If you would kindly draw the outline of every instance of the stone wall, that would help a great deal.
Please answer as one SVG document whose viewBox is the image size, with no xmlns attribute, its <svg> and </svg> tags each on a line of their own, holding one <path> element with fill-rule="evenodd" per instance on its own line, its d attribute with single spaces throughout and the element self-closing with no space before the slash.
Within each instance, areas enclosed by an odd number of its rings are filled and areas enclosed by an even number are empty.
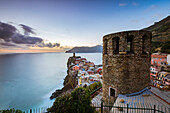
<svg viewBox="0 0 170 113">
<path fill-rule="evenodd" d="M 141 30 L 139 31 L 128 31 L 111 34 L 107 35 L 103 37 L 103 99 L 105 104 L 113 104 L 118 94 L 127 94 L 137 92 L 143 89 L 149 85 L 150 81 L 149 77 L 150 71 L 150 58 L 151 40 L 152 36 L 150 32 Z M 115 96 L 109 96 L 109 88 L 111 88 L 115 89 Z"/>
</svg>

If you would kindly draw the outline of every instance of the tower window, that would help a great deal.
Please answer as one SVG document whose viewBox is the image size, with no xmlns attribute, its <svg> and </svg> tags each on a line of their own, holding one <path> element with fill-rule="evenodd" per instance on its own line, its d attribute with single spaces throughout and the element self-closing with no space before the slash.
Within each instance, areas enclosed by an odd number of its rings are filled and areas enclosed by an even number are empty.
<svg viewBox="0 0 170 113">
<path fill-rule="evenodd" d="M 104 43 L 104 54 L 107 54 L 107 40 L 105 40 Z"/>
<path fill-rule="evenodd" d="M 108 64 L 108 60 L 106 58 L 105 63 L 107 66 Z"/>
<path fill-rule="evenodd" d="M 112 42 L 113 54 L 119 54 L 119 39 L 121 38 L 118 37 L 114 37 L 116 38 L 112 38 Z"/>
<path fill-rule="evenodd" d="M 133 54 L 133 36 L 129 36 L 131 37 L 127 37 L 127 53 L 129 54 Z"/>
<path fill-rule="evenodd" d="M 116 92 L 114 88 L 110 88 L 110 96 L 116 97 L 114 96 L 116 96 Z"/>
<path fill-rule="evenodd" d="M 142 54 L 146 54 L 146 44 L 147 36 L 145 34 L 142 38 Z"/>
</svg>

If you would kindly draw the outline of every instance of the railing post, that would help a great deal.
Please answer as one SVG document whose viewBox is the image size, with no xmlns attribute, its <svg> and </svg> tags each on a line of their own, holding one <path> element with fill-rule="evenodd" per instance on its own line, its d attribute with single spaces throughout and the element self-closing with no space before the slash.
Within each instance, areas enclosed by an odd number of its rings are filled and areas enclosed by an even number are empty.
<svg viewBox="0 0 170 113">
<path fill-rule="evenodd" d="M 32 109 L 30 109 L 30 113 L 32 113 Z"/>
<path fill-rule="evenodd" d="M 156 113 L 156 105 L 154 105 L 154 113 Z"/>
<path fill-rule="evenodd" d="M 128 113 L 128 103 L 127 105 L 127 113 Z"/>
<path fill-rule="evenodd" d="M 101 113 L 103 113 L 103 100 L 101 103 Z"/>
</svg>

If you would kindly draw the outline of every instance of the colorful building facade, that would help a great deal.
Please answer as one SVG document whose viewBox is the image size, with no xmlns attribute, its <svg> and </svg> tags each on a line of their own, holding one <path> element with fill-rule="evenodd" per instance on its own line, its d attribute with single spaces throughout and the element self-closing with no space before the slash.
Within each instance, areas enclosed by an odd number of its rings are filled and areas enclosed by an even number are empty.
<svg viewBox="0 0 170 113">
<path fill-rule="evenodd" d="M 151 64 L 154 65 L 160 66 L 167 65 L 167 54 L 163 54 L 155 53 L 156 54 L 152 54 L 151 57 Z"/>
</svg>

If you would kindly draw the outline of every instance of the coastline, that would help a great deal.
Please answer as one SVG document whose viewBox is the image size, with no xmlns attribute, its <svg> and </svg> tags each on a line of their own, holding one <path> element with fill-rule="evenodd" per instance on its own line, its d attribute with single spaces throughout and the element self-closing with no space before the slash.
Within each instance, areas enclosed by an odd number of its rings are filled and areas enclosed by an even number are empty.
<svg viewBox="0 0 170 113">
<path fill-rule="evenodd" d="M 69 57 L 67 61 L 67 76 L 64 78 L 63 87 L 62 89 L 56 89 L 55 92 L 52 93 L 50 97 L 51 100 L 68 92 L 70 92 L 78 85 L 78 81 L 76 80 L 78 73 L 79 72 L 74 73 L 74 74 L 70 72 L 71 70 L 70 71 L 71 67 L 71 64 L 75 63 L 76 58 L 82 58 L 79 56 L 75 56 L 75 54 L 72 55 L 74 56 Z"/>
</svg>

